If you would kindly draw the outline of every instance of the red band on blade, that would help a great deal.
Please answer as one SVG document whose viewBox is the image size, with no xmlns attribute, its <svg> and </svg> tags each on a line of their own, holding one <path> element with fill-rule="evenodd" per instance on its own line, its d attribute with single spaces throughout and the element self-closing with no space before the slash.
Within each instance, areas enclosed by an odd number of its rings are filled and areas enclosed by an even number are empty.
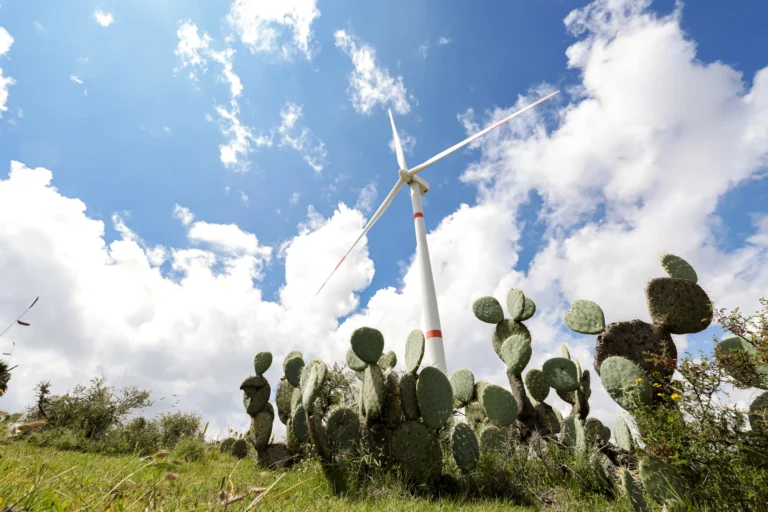
<svg viewBox="0 0 768 512">
<path fill-rule="evenodd" d="M 426 332 L 426 339 L 435 338 L 442 338 L 442 332 L 439 330 L 431 330 Z"/>
<path fill-rule="evenodd" d="M 419 218 L 419 217 L 423 218 L 424 217 L 422 212 L 416 212 L 418 213 L 414 213 L 414 218 Z"/>
</svg>

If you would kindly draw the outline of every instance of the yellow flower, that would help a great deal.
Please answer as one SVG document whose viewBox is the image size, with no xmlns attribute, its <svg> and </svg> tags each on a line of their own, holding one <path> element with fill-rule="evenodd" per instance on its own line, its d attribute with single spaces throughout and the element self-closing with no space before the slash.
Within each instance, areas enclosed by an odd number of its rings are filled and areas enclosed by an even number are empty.
<svg viewBox="0 0 768 512">
<path fill-rule="evenodd" d="M 663 394 L 661 393 L 657 393 L 657 396 L 662 397 L 663 397 Z"/>
<path fill-rule="evenodd" d="M 181 437 L 184 437 L 185 435 L 185 434 L 183 431 L 181 434 Z"/>
<path fill-rule="evenodd" d="M 644 378 L 641 377 L 637 378 L 635 382 L 636 384 L 640 384 L 643 380 L 643 379 Z"/>
<path fill-rule="evenodd" d="M 661 384 L 657 383 L 655 383 L 654 382 L 653 387 L 657 388 L 661 388 Z"/>
<path fill-rule="evenodd" d="M 673 393 L 671 396 L 671 397 L 673 400 L 677 400 L 683 397 L 681 395 L 677 393 Z"/>
</svg>

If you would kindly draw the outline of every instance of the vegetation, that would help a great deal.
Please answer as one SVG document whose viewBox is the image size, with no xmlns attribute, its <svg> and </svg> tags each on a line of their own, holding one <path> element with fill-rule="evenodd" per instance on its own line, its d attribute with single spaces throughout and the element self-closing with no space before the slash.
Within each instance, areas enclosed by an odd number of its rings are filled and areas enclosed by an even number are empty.
<svg viewBox="0 0 768 512">
<path fill-rule="evenodd" d="M 255 499 L 268 508 L 325 508 L 468 509 L 617 510 L 761 510 L 768 501 L 768 392 L 755 397 L 747 412 L 728 402 L 730 389 L 768 388 L 768 300 L 760 301 L 764 311 L 745 318 L 738 312 L 715 311 L 693 268 L 680 257 L 665 254 L 661 262 L 669 277 L 651 279 L 645 289 L 651 323 L 636 319 L 606 324 L 600 306 L 588 300 L 573 301 L 564 323 L 575 332 L 596 337 L 594 369 L 610 396 L 625 410 L 610 429 L 588 414 L 591 376 L 563 345 L 561 355 L 527 371 L 533 340 L 524 323 L 536 313 L 536 304 L 520 290 L 512 289 L 506 297 L 506 311 L 494 297 L 481 297 L 472 306 L 476 318 L 493 326 L 490 336 L 494 350 L 506 366 L 510 389 L 478 380 L 467 367 L 446 375 L 433 367 L 421 367 L 425 340 L 420 330 L 411 331 L 405 348 L 405 373 L 396 373 L 397 355 L 387 351 L 380 331 L 365 326 L 352 333 L 345 368 L 291 352 L 284 358 L 274 406 L 268 402 L 273 390 L 264 375 L 273 362 L 271 353 L 261 352 L 254 357 L 254 374 L 240 384 L 245 412 L 252 418 L 249 430 L 218 443 L 206 442 L 197 414 L 173 413 L 150 420 L 131 416 L 149 405 L 149 393 L 133 387 L 116 392 L 102 377 L 61 396 L 51 395 L 48 382 L 38 384 L 36 401 L 23 418 L 6 418 L 6 422 L 24 420 L 0 446 L 0 489 L 4 503 L 53 508 L 202 510 L 228 503 L 229 508 L 246 510 Z M 702 332 L 714 320 L 735 337 L 717 341 L 713 353 L 679 356 L 671 335 Z M 552 390 L 572 407 L 565 417 L 545 402 Z M 272 432 L 275 414 L 286 427 L 286 440 L 276 443 Z"/>
</svg>

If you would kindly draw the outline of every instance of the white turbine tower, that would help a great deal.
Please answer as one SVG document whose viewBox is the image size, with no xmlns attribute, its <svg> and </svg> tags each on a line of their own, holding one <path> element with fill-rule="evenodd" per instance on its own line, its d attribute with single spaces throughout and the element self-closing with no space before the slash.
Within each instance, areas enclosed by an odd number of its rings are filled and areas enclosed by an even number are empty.
<svg viewBox="0 0 768 512">
<path fill-rule="evenodd" d="M 371 228 L 389 206 L 402 186 L 407 184 L 411 191 L 411 199 L 413 210 L 417 250 L 416 258 L 420 273 L 422 308 L 422 327 L 427 341 L 422 366 L 434 365 L 447 375 L 447 368 L 436 296 L 427 243 L 421 196 L 429 190 L 429 184 L 417 174 L 429 166 L 540 103 L 556 95 L 560 91 L 555 91 L 507 117 L 501 120 L 427 160 L 418 166 L 408 169 L 391 111 L 389 113 L 399 169 L 399 179 L 383 202 L 373 215 L 361 233 L 344 256 L 339 262 L 318 291 L 317 295 L 361 239 Z"/>
</svg>

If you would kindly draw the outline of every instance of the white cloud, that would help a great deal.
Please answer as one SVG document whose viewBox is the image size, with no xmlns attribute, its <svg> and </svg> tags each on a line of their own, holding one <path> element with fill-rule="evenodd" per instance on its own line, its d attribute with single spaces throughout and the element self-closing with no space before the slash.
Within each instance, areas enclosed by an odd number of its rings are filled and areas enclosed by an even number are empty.
<svg viewBox="0 0 768 512">
<path fill-rule="evenodd" d="M 180 206 L 179 204 L 176 204 L 174 208 L 173 216 L 180 220 L 184 226 L 188 226 L 192 223 L 194 219 L 194 215 L 188 208 Z"/>
<path fill-rule="evenodd" d="M 255 52 L 279 53 L 283 58 L 289 58 L 298 53 L 302 54 L 310 61 L 313 53 L 313 34 L 311 26 L 315 19 L 321 15 L 314 0 L 282 0 L 278 2 L 272 2 L 248 0 L 235 0 L 227 16 L 227 21 L 237 33 L 242 43 Z M 286 32 L 290 35 L 284 38 Z"/>
<path fill-rule="evenodd" d="M 348 94 L 355 109 L 359 114 L 368 115 L 378 105 L 384 107 L 389 104 L 398 114 L 406 114 L 411 110 L 407 99 L 408 95 L 401 76 L 394 78 L 390 75 L 388 69 L 379 67 L 376 62 L 376 55 L 373 47 L 353 35 L 339 29 L 335 34 L 335 44 L 351 58 L 354 69 L 349 76 L 349 83 Z"/>
<path fill-rule="evenodd" d="M 289 199 L 289 205 L 291 205 L 292 206 L 297 204 L 300 198 L 300 193 L 296 192 L 295 191 Z"/>
<path fill-rule="evenodd" d="M 323 142 L 306 127 L 298 122 L 302 115 L 302 107 L 287 101 L 280 113 L 281 122 L 266 133 L 256 134 L 253 128 L 240 121 L 240 109 L 238 99 L 242 94 L 243 88 L 240 78 L 234 71 L 233 63 L 235 51 L 230 48 L 220 51 L 211 48 L 212 40 L 205 32 L 201 36 L 196 25 L 185 21 L 176 32 L 179 39 L 176 51 L 181 67 L 174 71 L 190 66 L 202 69 L 203 73 L 207 72 L 207 65 L 209 58 L 219 64 L 221 68 L 220 79 L 229 85 L 231 101 L 229 107 L 214 105 L 219 125 L 226 142 L 219 146 L 221 162 L 228 168 L 238 171 L 247 171 L 250 165 L 249 154 L 257 147 L 271 147 L 276 137 L 280 147 L 289 147 L 299 152 L 310 167 L 317 172 L 321 171 L 327 160 L 327 152 Z M 196 74 L 190 77 L 196 80 Z"/>
<path fill-rule="evenodd" d="M 114 22 L 114 18 L 112 14 L 98 9 L 93 13 L 94 20 L 101 26 L 106 27 L 110 26 Z"/>
<path fill-rule="evenodd" d="M 445 36 L 442 36 L 438 39 L 437 44 L 438 45 L 443 46 L 441 45 L 446 45 L 452 42 L 453 41 L 449 38 Z"/>
<path fill-rule="evenodd" d="M 4 77 L 2 67 L 0 67 L 0 118 L 2 118 L 2 112 L 7 111 L 7 102 L 9 94 L 8 87 L 15 84 L 15 80 L 11 77 Z M 8 53 L 14 40 L 4 27 L 0 26 L 0 57 L 2 57 Z"/>
<path fill-rule="evenodd" d="M 239 194 L 242 201 L 247 205 L 249 200 L 249 196 L 245 193 L 243 191 L 239 191 Z"/>
<path fill-rule="evenodd" d="M 312 169 L 317 172 L 321 171 L 327 162 L 327 153 L 324 143 L 307 128 L 296 124 L 302 116 L 302 107 L 287 101 L 280 113 L 281 121 L 280 125 L 276 129 L 280 139 L 280 146 L 288 146 L 300 153 L 303 158 Z"/>
<path fill-rule="evenodd" d="M 613 0 L 572 14 L 568 27 L 589 26 L 568 51 L 569 64 L 580 74 L 584 95 L 567 103 L 550 102 L 476 143 L 478 159 L 460 178 L 478 189 L 477 199 L 443 219 L 428 238 L 450 369 L 472 367 L 478 379 L 504 383 L 504 366 L 490 347 L 491 326 L 475 320 L 470 310 L 474 298 L 490 294 L 502 299 L 509 287 L 520 287 L 538 303 L 538 314 L 528 322 L 535 341 L 532 366 L 538 366 L 566 341 L 584 368 L 590 368 L 594 338 L 561 332 L 563 312 L 572 300 L 585 297 L 602 304 L 608 321 L 648 317 L 643 292 L 645 280 L 663 274 L 656 258 L 667 250 L 689 258 L 716 306 L 753 311 L 768 286 L 768 250 L 763 243 L 766 227 L 758 216 L 753 241 L 726 253 L 715 246 L 713 214 L 725 192 L 758 176 L 768 158 L 768 69 L 761 70 L 747 86 L 743 77 L 724 64 L 701 63 L 675 16 L 657 18 Z M 251 370 L 249 362 L 258 350 L 273 350 L 276 361 L 267 376 L 274 386 L 281 374 L 280 363 L 289 349 L 303 350 L 306 357 L 342 361 L 353 329 L 364 324 L 382 329 L 389 348 L 402 355 L 408 331 L 420 325 L 420 294 L 418 269 L 408 263 L 397 286 L 377 290 L 362 310 L 357 292 L 369 286 L 375 271 L 364 238 L 317 298 L 314 293 L 365 224 L 362 213 L 341 204 L 328 220 L 309 207 L 306 220 L 277 253 L 285 262 L 285 282 L 276 301 L 266 301 L 254 283 L 265 271 L 269 256 L 256 237 L 233 225 L 204 224 L 201 232 L 191 213 L 178 207 L 175 214 L 186 224 L 189 241 L 202 247 L 144 248 L 139 238 L 122 228 L 122 239 L 106 244 L 103 223 L 87 218 L 83 202 L 61 196 L 50 184 L 51 172 L 13 163 L 10 179 L 0 180 L 0 274 L 7 277 L 0 291 L 0 311 L 14 311 L 38 294 L 42 297 L 31 318 L 34 329 L 15 331 L 17 369 L 6 397 L 8 407 L 17 410 L 31 402 L 34 383 L 44 376 L 61 392 L 97 372 L 129 373 L 120 383 L 152 388 L 158 394 L 179 393 L 184 407 L 201 411 L 217 430 L 232 424 L 242 430 L 248 423 L 236 386 Z M 527 273 L 518 268 L 522 229 L 520 208 L 534 189 L 544 202 L 540 217 L 548 232 Z M 610 424 L 618 410 L 593 374 L 592 415 Z M 492 112 L 481 122 L 465 117 L 468 126 L 485 125 L 541 95 L 537 89 L 517 104 Z M 172 272 L 163 275 L 157 263 L 168 257 Z M 416 247 L 406 222 L 402 243 Z M 553 393 L 549 403 L 566 408 Z M 604 218 L 593 219 L 598 207 L 606 212 Z M 369 236 L 383 236 L 374 227 Z"/>
<path fill-rule="evenodd" d="M 70 81 L 76 84 L 81 85 L 84 83 L 82 79 L 80 79 L 77 75 L 73 74 L 71 75 L 70 76 Z"/>
<path fill-rule="evenodd" d="M 364 213 L 369 214 L 379 205 L 376 204 L 377 194 L 376 182 L 371 182 L 358 191 L 358 196 L 354 208 L 359 210 Z"/>
</svg>

